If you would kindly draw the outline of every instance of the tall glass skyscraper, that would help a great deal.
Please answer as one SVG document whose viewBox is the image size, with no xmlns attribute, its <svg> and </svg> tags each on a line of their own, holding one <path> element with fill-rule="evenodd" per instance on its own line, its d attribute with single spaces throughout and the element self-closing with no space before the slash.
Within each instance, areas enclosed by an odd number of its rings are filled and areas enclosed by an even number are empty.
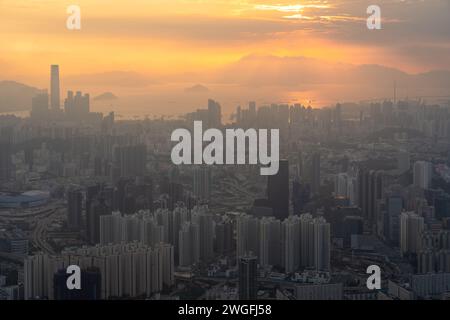
<svg viewBox="0 0 450 320">
<path fill-rule="evenodd" d="M 59 66 L 57 65 L 51 65 L 51 98 L 50 102 L 51 110 L 59 110 L 60 108 L 60 92 L 59 71 Z"/>
</svg>

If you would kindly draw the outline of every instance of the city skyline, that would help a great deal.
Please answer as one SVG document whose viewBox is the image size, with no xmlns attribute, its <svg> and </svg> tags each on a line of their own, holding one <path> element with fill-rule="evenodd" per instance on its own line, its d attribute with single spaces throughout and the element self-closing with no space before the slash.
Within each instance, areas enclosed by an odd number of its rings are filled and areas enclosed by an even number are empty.
<svg viewBox="0 0 450 320">
<path fill-rule="evenodd" d="M 367 0 L 131 0 L 125 4 L 103 0 L 80 0 L 79 4 L 53 0 L 0 0 L 1 75 L 0 84 L 0 300 L 171 300 L 163 312 L 209 317 L 222 311 L 209 305 L 216 299 L 233 315 L 271 315 L 282 300 L 450 300 L 450 18 L 449 0 L 379 0 L 375 6 Z M 79 21 L 66 19 L 80 11 Z M 373 9 L 373 21 L 366 20 Z"/>
<path fill-rule="evenodd" d="M 398 97 L 439 96 L 448 95 L 447 89 L 450 77 L 450 53 L 447 16 L 450 6 L 446 0 L 416 1 L 380 0 L 382 30 L 368 30 L 366 25 L 368 1 L 279 1 L 275 4 L 268 1 L 140 1 L 134 0 L 126 7 L 101 1 L 80 1 L 82 30 L 68 30 L 65 25 L 69 2 L 59 1 L 34 2 L 2 1 L 0 7 L 4 15 L 0 23 L 2 39 L 9 44 L 0 51 L 0 61 L 3 67 L 2 80 L 15 81 L 43 89 L 50 88 L 46 76 L 48 64 L 58 64 L 61 68 L 61 93 L 73 88 L 96 95 L 111 92 L 122 99 L 111 102 L 122 114 L 128 108 L 138 115 L 153 114 L 179 114 L 195 108 L 209 95 L 220 101 L 228 111 L 247 101 L 255 100 L 259 103 L 300 103 L 323 107 L 339 102 L 349 102 L 379 98 L 392 98 L 395 80 Z M 20 15 L 20 21 L 10 19 Z"/>
</svg>

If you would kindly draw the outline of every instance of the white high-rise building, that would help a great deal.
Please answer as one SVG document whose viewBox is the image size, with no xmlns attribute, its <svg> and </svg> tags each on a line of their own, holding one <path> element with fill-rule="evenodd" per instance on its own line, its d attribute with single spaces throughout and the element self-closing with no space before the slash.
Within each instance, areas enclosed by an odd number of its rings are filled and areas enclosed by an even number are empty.
<svg viewBox="0 0 450 320">
<path fill-rule="evenodd" d="M 245 255 L 249 252 L 258 257 L 259 257 L 259 245 L 260 247 L 259 238 L 260 228 L 259 219 L 250 215 L 242 214 L 237 217 L 237 231 L 236 229 L 237 237 L 237 258 Z"/>
<path fill-rule="evenodd" d="M 300 266 L 300 218 L 297 216 L 290 216 L 282 222 L 282 264 L 284 268 L 286 273 L 290 273 L 298 270 Z"/>
<path fill-rule="evenodd" d="M 160 243 L 155 246 L 155 250 L 159 251 L 161 264 L 160 263 L 161 268 L 159 270 L 162 275 L 162 280 L 163 286 L 167 287 L 171 287 L 174 283 L 174 253 L 173 246 L 169 244 L 165 243 Z"/>
<path fill-rule="evenodd" d="M 148 211 L 142 211 L 135 214 L 123 216 L 120 212 L 113 212 L 112 215 L 105 215 L 100 217 L 100 244 L 116 244 L 137 241 L 149 245 L 154 245 L 163 242 L 168 242 L 165 236 L 165 229 L 168 229 L 166 221 L 161 220 L 161 224 L 158 224 L 158 220 L 156 216 Z"/>
<path fill-rule="evenodd" d="M 189 222 L 185 222 L 179 232 L 179 265 L 185 267 L 190 266 L 199 262 L 200 260 L 200 232 L 199 227 L 197 224 Z"/>
<path fill-rule="evenodd" d="M 307 213 L 300 215 L 300 267 L 313 267 L 315 262 L 314 255 L 314 234 L 313 219 L 311 214 Z"/>
<path fill-rule="evenodd" d="M 281 221 L 273 217 L 265 217 L 260 220 L 260 257 L 259 262 L 261 266 L 281 266 Z"/>
<path fill-rule="evenodd" d="M 416 161 L 414 164 L 413 173 L 413 177 L 414 185 L 421 188 L 426 189 L 430 188 L 432 178 L 433 170 L 432 164 L 430 162 L 424 161 Z"/>
<path fill-rule="evenodd" d="M 340 197 L 344 197 L 349 199 L 350 205 L 356 205 L 357 184 L 357 180 L 356 176 L 355 176 L 350 173 L 340 173 L 335 176 L 335 195 Z"/>
<path fill-rule="evenodd" d="M 207 166 L 194 167 L 193 187 L 194 195 L 198 201 L 202 202 L 206 202 L 210 200 L 212 184 L 212 175 L 211 168 Z"/>
<path fill-rule="evenodd" d="M 192 209 L 192 216 L 191 221 L 199 226 L 200 240 L 200 260 L 203 262 L 211 261 L 214 257 L 214 232 L 215 228 L 214 217 L 209 211 L 207 206 L 197 206 Z"/>
<path fill-rule="evenodd" d="M 302 214 L 300 217 L 300 266 L 309 268 L 313 267 L 317 270 L 322 271 L 328 271 L 330 267 L 330 250 L 331 246 L 330 244 L 331 240 L 330 235 L 330 224 L 322 217 L 314 218 L 309 214 Z"/>
<path fill-rule="evenodd" d="M 314 263 L 316 270 L 324 271 L 328 271 L 330 268 L 330 224 L 322 217 L 318 218 L 315 218 L 313 223 L 314 227 L 314 253 L 315 263 Z"/>
<path fill-rule="evenodd" d="M 162 290 L 164 286 L 172 286 L 174 282 L 173 247 L 168 244 L 159 244 L 154 247 L 135 242 L 130 243 L 107 245 L 99 245 L 92 247 L 85 247 L 77 249 L 66 250 L 59 255 L 49 255 L 41 254 L 28 257 L 24 263 L 24 277 L 25 299 L 43 298 L 54 299 L 53 284 L 54 274 L 72 264 L 78 265 L 82 269 L 93 267 L 97 267 L 101 275 L 101 298 L 105 299 L 124 296 L 133 297 L 149 296 Z"/>
</svg>

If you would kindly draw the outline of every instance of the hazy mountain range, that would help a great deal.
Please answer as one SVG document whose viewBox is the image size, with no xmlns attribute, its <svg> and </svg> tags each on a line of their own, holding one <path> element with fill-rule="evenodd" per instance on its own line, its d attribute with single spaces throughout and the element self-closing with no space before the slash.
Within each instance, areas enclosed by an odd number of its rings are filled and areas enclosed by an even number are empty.
<svg viewBox="0 0 450 320">
<path fill-rule="evenodd" d="M 0 112 L 19 111 L 30 110 L 32 98 L 39 93 L 43 92 L 43 90 L 30 86 L 13 81 L 0 81 Z"/>
<path fill-rule="evenodd" d="M 165 75 L 159 76 L 130 72 L 112 71 L 99 74 L 62 77 L 62 87 L 97 94 L 93 100 L 94 109 L 96 103 L 110 107 L 114 104 L 116 111 L 121 112 L 126 108 L 128 112 L 171 114 L 187 112 L 195 108 L 204 107 L 208 97 L 216 99 L 226 108 L 235 108 L 237 104 L 244 104 L 250 100 L 255 100 L 259 103 L 306 101 L 313 102 L 315 108 L 338 102 L 355 101 L 393 96 L 394 82 L 397 89 L 397 97 L 444 96 L 450 95 L 450 70 L 438 70 L 416 74 L 409 74 L 398 69 L 377 65 L 356 65 L 325 62 L 317 59 L 301 57 L 285 57 L 249 55 L 234 63 L 212 72 L 195 74 Z M 31 98 L 41 90 L 30 86 L 11 81 L 0 81 L 0 112 L 31 109 Z M 65 93 L 61 91 L 61 98 L 65 98 Z M 119 93 L 120 98 L 110 92 Z"/>
</svg>

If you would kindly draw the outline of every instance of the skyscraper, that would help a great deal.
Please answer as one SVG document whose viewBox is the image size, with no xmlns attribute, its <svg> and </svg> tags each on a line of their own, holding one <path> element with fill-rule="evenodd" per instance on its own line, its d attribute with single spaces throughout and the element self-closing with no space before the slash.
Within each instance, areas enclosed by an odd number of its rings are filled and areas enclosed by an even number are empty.
<svg viewBox="0 0 450 320">
<path fill-rule="evenodd" d="M 244 256 L 246 252 L 251 252 L 257 256 L 259 255 L 259 238 L 260 228 L 259 219 L 247 214 L 242 214 L 237 217 L 237 224 L 236 228 L 237 240 L 237 257 Z"/>
<path fill-rule="evenodd" d="M 0 151 L 1 149 L 0 156 L 0 181 L 6 181 L 10 179 L 13 175 L 13 165 L 12 161 L 13 149 L 13 128 L 5 127 L 6 128 L 1 128 L 0 133 Z"/>
<path fill-rule="evenodd" d="M 78 90 L 74 96 L 73 91 L 68 91 L 67 97 L 64 101 L 64 110 L 67 116 L 72 119 L 81 119 L 85 118 L 89 115 L 90 109 L 90 94 L 83 94 Z"/>
<path fill-rule="evenodd" d="M 210 200 L 212 180 L 211 168 L 207 166 L 202 166 L 198 167 L 194 167 L 193 187 L 195 198 L 200 202 L 206 202 Z"/>
<path fill-rule="evenodd" d="M 419 252 L 421 244 L 421 235 L 424 229 L 424 218 L 420 216 L 413 212 L 402 212 L 400 218 L 400 246 L 402 254 L 416 254 Z"/>
<path fill-rule="evenodd" d="M 315 266 L 316 270 L 324 271 L 328 271 L 330 268 L 330 224 L 326 222 L 323 217 L 318 217 L 320 218 L 315 218 L 313 223 L 314 227 L 314 248 Z"/>
<path fill-rule="evenodd" d="M 392 245 L 397 246 L 399 245 L 400 233 L 400 217 L 403 207 L 403 198 L 396 196 L 392 196 L 387 199 L 387 206 L 386 237 Z"/>
<path fill-rule="evenodd" d="M 76 248 L 68 249 L 57 255 L 40 254 L 28 257 L 24 262 L 24 299 L 42 298 L 46 297 L 51 300 L 55 298 L 54 294 L 59 292 L 54 290 L 53 283 L 54 274 L 60 269 L 75 263 L 82 269 L 99 268 L 101 280 L 101 299 L 125 297 L 150 297 L 153 293 L 161 292 L 163 286 L 168 287 L 173 285 L 173 274 L 174 270 L 173 261 L 173 247 L 168 244 L 158 244 L 154 246 L 148 246 L 137 242 L 110 245 Z"/>
<path fill-rule="evenodd" d="M 146 162 L 147 150 L 145 145 L 141 144 L 136 145 L 120 146 L 115 146 L 113 151 L 114 165 L 118 170 L 120 177 L 131 177 L 140 176 L 144 175 L 146 168 Z"/>
<path fill-rule="evenodd" d="M 351 239 L 352 235 L 361 235 L 363 232 L 363 218 L 359 216 L 347 216 L 345 217 L 344 218 L 343 224 L 344 246 L 346 247 L 350 247 L 351 245 Z"/>
<path fill-rule="evenodd" d="M 75 230 L 79 230 L 82 226 L 82 197 L 83 199 L 82 192 L 79 190 L 72 190 L 68 192 L 67 200 L 68 204 L 68 227 L 71 229 Z"/>
<path fill-rule="evenodd" d="M 255 300 L 257 297 L 257 257 L 251 254 L 248 254 L 240 258 L 239 263 L 239 300 Z"/>
<path fill-rule="evenodd" d="M 234 248 L 235 242 L 233 232 L 233 224 L 231 220 L 226 217 L 228 216 L 223 216 L 221 221 L 217 222 L 215 226 L 215 245 L 214 249 L 217 254 L 222 255 L 229 254 Z"/>
<path fill-rule="evenodd" d="M 311 214 L 307 213 L 300 215 L 300 267 L 314 267 L 314 234 L 313 219 Z"/>
<path fill-rule="evenodd" d="M 414 185 L 417 187 L 425 189 L 429 188 L 431 184 L 432 176 L 433 171 L 431 163 L 426 161 L 418 161 L 414 163 L 413 174 Z"/>
<path fill-rule="evenodd" d="M 295 271 L 299 268 L 300 264 L 300 221 L 299 216 L 293 216 L 295 215 L 289 217 L 282 222 L 282 264 L 284 268 L 286 273 L 290 273 Z"/>
<path fill-rule="evenodd" d="M 192 222 L 197 224 L 199 227 L 200 249 L 200 261 L 205 262 L 211 261 L 214 257 L 214 224 L 213 215 L 208 212 L 208 206 L 201 206 L 199 207 L 194 207 L 192 211 Z"/>
<path fill-rule="evenodd" d="M 268 186 L 267 191 L 269 203 L 273 210 L 274 216 L 278 219 L 283 220 L 289 216 L 289 165 L 288 160 L 280 160 L 279 165 L 279 170 L 277 174 L 268 177 Z"/>
<path fill-rule="evenodd" d="M 265 266 L 281 266 L 281 225 L 281 221 L 272 217 L 263 217 L 260 221 L 260 257 L 259 261 L 260 265 Z"/>
<path fill-rule="evenodd" d="M 57 65 L 51 65 L 51 98 L 50 100 L 51 110 L 60 110 L 60 89 L 59 70 L 59 66 Z"/>
<path fill-rule="evenodd" d="M 378 171 L 364 169 L 360 169 L 358 173 L 357 181 L 358 185 L 358 204 L 362 211 L 363 217 L 369 221 L 373 224 L 377 220 L 376 214 L 377 200 L 381 200 L 383 193 L 383 176 L 382 172 Z"/>
<path fill-rule="evenodd" d="M 189 222 L 185 222 L 179 232 L 179 265 L 186 267 L 199 262 L 200 256 L 200 232 L 199 227 L 197 224 Z"/>
<path fill-rule="evenodd" d="M 208 103 L 208 127 L 211 128 L 217 128 L 221 126 L 221 105 L 217 102 L 209 98 Z"/>
</svg>

